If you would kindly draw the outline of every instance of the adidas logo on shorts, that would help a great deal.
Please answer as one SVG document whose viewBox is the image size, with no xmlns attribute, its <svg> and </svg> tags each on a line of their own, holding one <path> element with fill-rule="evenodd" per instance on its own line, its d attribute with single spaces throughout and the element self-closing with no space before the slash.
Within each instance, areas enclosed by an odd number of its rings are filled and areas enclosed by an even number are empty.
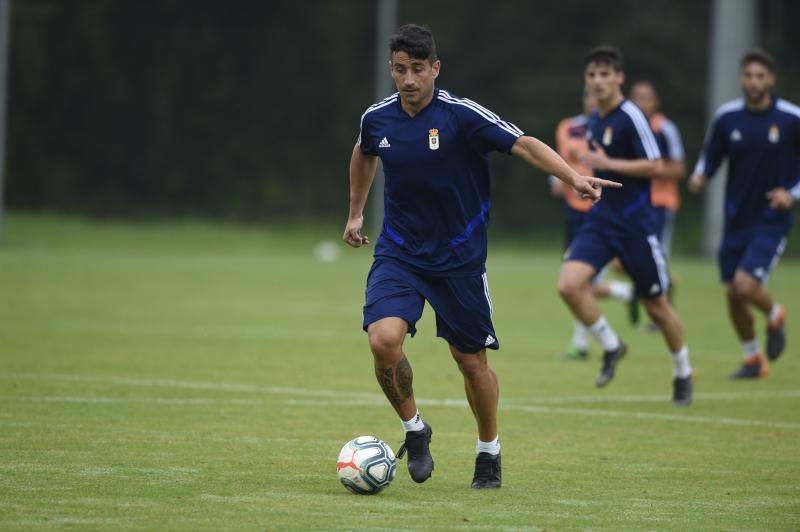
<svg viewBox="0 0 800 532">
<path fill-rule="evenodd" d="M 380 148 L 386 148 L 390 147 L 390 144 L 386 137 L 384 137 L 380 142 L 378 146 Z"/>
<path fill-rule="evenodd" d="M 488 346 L 494 343 L 496 340 L 492 335 L 488 335 L 485 341 L 485 346 Z"/>
</svg>

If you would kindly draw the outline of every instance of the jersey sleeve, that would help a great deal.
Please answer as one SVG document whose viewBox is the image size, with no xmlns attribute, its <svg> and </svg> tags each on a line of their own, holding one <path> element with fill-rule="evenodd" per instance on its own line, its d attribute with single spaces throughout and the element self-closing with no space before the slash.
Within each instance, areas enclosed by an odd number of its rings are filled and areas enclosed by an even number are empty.
<svg viewBox="0 0 800 532">
<path fill-rule="evenodd" d="M 664 142 L 664 146 L 662 153 L 669 159 L 673 161 L 683 161 L 685 156 L 684 147 L 680 133 L 676 125 L 672 122 L 666 119 L 662 126 L 661 132 Z"/>
<path fill-rule="evenodd" d="M 362 114 L 359 134 L 356 143 L 360 148 L 363 154 L 367 155 L 378 156 L 377 148 L 374 144 L 373 137 L 370 130 L 370 122 L 369 118 L 370 116 L 368 112 Z"/>
<path fill-rule="evenodd" d="M 631 137 L 634 151 L 638 158 L 645 158 L 651 160 L 661 159 L 662 155 L 658 143 L 652 130 L 644 115 L 636 106 L 629 102 L 623 103 L 623 109 L 628 116 L 631 130 Z"/>
<path fill-rule="evenodd" d="M 519 137 L 523 135 L 523 131 L 513 124 L 502 119 L 497 115 L 476 103 L 466 99 L 458 99 L 458 102 L 454 102 L 459 116 L 460 123 L 468 143 L 477 151 L 481 153 L 487 153 L 493 151 L 498 151 L 509 154 L 513 146 Z"/>
<path fill-rule="evenodd" d="M 724 134 L 723 134 L 719 118 L 717 117 L 712 122 L 707 133 L 703 148 L 694 169 L 694 173 L 698 174 L 702 174 L 710 178 L 714 175 L 720 164 L 724 156 L 726 147 Z"/>
</svg>

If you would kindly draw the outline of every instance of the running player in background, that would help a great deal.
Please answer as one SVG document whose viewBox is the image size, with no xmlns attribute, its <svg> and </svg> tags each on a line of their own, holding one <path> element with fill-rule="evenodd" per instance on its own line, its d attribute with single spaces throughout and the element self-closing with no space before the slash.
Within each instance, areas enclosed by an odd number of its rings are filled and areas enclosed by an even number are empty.
<svg viewBox="0 0 800 532">
<path fill-rule="evenodd" d="M 685 178 L 686 174 L 684 159 L 684 149 L 680 133 L 675 124 L 660 112 L 660 101 L 654 85 L 647 81 L 638 81 L 631 86 L 630 100 L 643 111 L 655 135 L 663 156 L 664 168 L 661 174 L 652 178 L 651 185 L 651 201 L 655 209 L 658 224 L 657 233 L 663 251 L 669 263 L 676 215 L 680 207 L 679 181 Z M 668 298 L 674 306 L 674 281 L 668 291 Z M 657 326 L 652 321 L 649 325 L 649 330 L 657 330 Z"/>
<path fill-rule="evenodd" d="M 775 79 L 775 62 L 769 53 L 757 48 L 747 52 L 740 60 L 740 82 L 745 97 L 722 104 L 709 127 L 704 147 L 689 183 L 690 190 L 697 193 L 715 173 L 723 159 L 727 157 L 729 165 L 724 204 L 725 218 L 724 233 L 718 256 L 722 281 L 725 285 L 729 313 L 744 354 L 743 365 L 729 377 L 735 379 L 762 378 L 768 373 L 768 360 L 776 360 L 784 350 L 786 342 L 785 331 L 786 312 L 764 287 L 784 250 L 787 236 L 793 221 L 792 207 L 800 198 L 800 108 L 771 94 Z M 765 357 L 756 336 L 751 306 L 765 314 L 767 324 L 767 352 Z"/>
<path fill-rule="evenodd" d="M 583 98 L 583 113 L 560 121 L 556 130 L 556 147 L 558 152 L 571 167 L 580 173 L 588 175 L 592 170 L 584 165 L 581 159 L 589 150 L 586 140 L 588 119 L 595 106 L 595 100 L 585 88 Z M 565 249 L 569 247 L 585 220 L 587 213 L 592 206 L 592 201 L 581 197 L 573 187 L 565 186 L 564 182 L 554 176 L 549 177 L 551 195 L 565 199 Z M 599 299 L 610 297 L 628 303 L 629 316 L 633 324 L 637 324 L 639 308 L 631 284 L 620 281 L 605 281 L 605 270 L 594 277 L 592 284 L 595 296 Z M 561 360 L 587 360 L 590 334 L 587 326 L 575 319 L 571 344 L 564 352 L 558 354 Z"/>
<path fill-rule="evenodd" d="M 589 211 L 586 222 L 573 242 L 562 266 L 559 281 L 559 293 L 576 317 L 586 325 L 604 348 L 603 364 L 596 380 L 597 387 L 605 386 L 614 377 L 617 364 L 628 350 L 599 310 L 590 285 L 592 277 L 616 256 L 634 283 L 636 292 L 652 320 L 659 326 L 669 349 L 673 365 L 673 405 L 688 406 L 692 399 L 692 370 L 680 320 L 667 300 L 666 293 L 670 282 L 663 253 L 655 233 L 656 221 L 650 199 L 650 178 L 663 172 L 660 149 L 642 111 L 623 96 L 621 89 L 624 79 L 622 52 L 613 47 L 603 46 L 592 49 L 585 59 L 584 72 L 586 86 L 597 101 L 597 110 L 590 116 L 587 138 L 592 150 L 583 156 L 584 163 L 600 175 L 623 183 L 624 188 L 607 190 L 603 200 Z"/>
</svg>

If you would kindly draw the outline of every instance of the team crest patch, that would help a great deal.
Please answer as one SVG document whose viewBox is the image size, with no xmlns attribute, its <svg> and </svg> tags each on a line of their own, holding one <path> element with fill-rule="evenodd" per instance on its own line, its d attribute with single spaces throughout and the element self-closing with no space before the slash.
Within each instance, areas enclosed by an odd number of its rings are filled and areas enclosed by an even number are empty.
<svg viewBox="0 0 800 532">
<path fill-rule="evenodd" d="M 613 129 L 611 126 L 607 126 L 603 134 L 602 140 L 602 144 L 605 146 L 609 146 L 612 142 L 613 136 Z"/>
<path fill-rule="evenodd" d="M 768 134 L 768 139 L 770 143 L 777 144 L 780 140 L 780 130 L 778 124 L 772 124 L 769 129 Z"/>
<path fill-rule="evenodd" d="M 439 134 L 438 129 L 433 128 L 429 130 L 429 148 L 432 150 L 439 150 Z"/>
</svg>

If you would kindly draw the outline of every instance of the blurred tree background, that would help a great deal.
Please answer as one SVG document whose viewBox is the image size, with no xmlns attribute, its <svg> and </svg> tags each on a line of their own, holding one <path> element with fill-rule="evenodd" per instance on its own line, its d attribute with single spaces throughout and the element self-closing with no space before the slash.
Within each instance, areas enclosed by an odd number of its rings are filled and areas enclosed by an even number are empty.
<svg viewBox="0 0 800 532">
<path fill-rule="evenodd" d="M 373 103 L 375 4 L 364 0 L 299 2 L 144 0 L 29 0 L 13 2 L 12 12 L 7 199 L 10 208 L 86 214 L 92 216 L 158 217 L 193 216 L 257 222 L 345 221 L 348 193 L 347 165 L 364 108 Z M 626 56 L 628 82 L 645 78 L 657 84 L 665 112 L 682 128 L 689 167 L 694 164 L 704 133 L 710 1 L 706 0 L 625 0 L 601 3 L 572 0 L 485 2 L 477 0 L 400 0 L 398 21 L 428 24 L 435 33 L 443 65 L 438 85 L 484 104 L 531 134 L 551 143 L 557 120 L 580 111 L 583 55 L 590 46 L 603 43 L 618 44 Z M 561 204 L 549 197 L 544 177 L 507 156 L 494 156 L 493 232 L 514 235 L 560 235 Z M 800 1 L 766 0 L 760 4 L 760 42 L 778 59 L 778 94 L 796 102 L 800 99 L 800 37 L 793 27 L 800 18 Z M 683 240 L 682 250 L 698 247 L 700 200 L 683 195 L 687 205 L 678 221 L 682 233 L 697 235 Z"/>
</svg>

